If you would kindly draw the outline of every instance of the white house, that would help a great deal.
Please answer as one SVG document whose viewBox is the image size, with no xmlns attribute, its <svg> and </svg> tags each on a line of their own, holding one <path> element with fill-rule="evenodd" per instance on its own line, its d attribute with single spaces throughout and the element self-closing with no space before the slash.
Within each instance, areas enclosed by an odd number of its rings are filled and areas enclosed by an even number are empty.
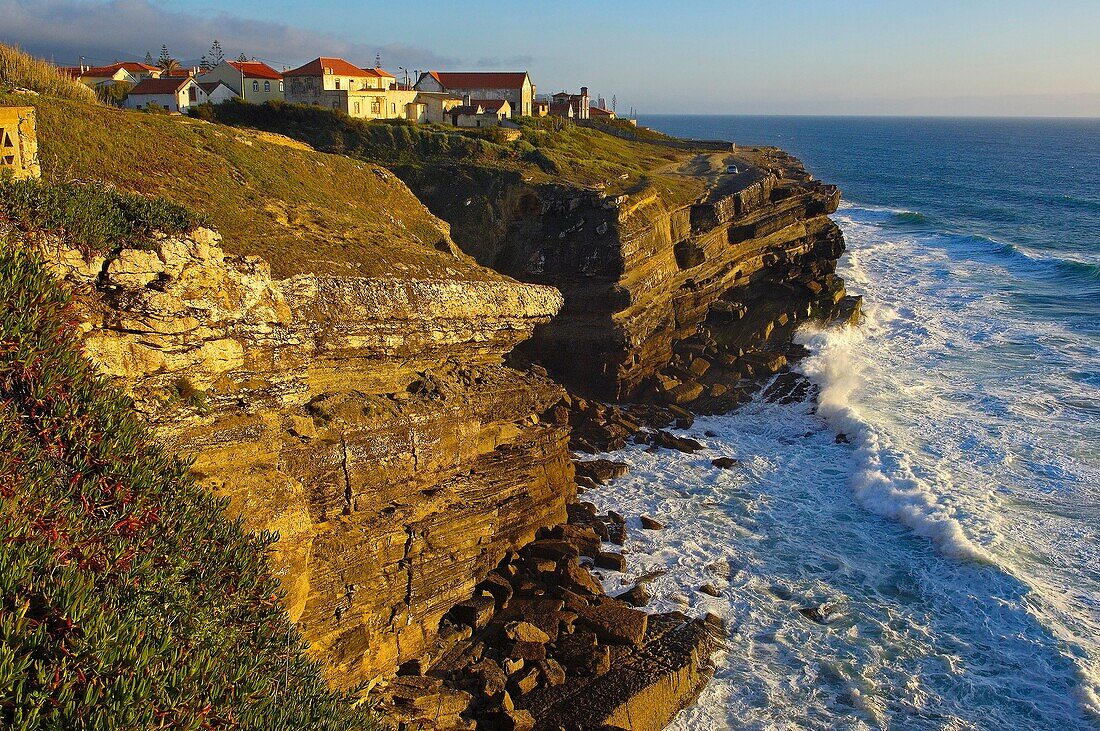
<svg viewBox="0 0 1100 731">
<path fill-rule="evenodd" d="M 255 61 L 223 61 L 199 76 L 199 83 L 222 82 L 233 91 L 234 95 L 252 103 L 259 103 L 284 99 L 284 85 L 283 74 L 263 62 Z"/>
<path fill-rule="evenodd" d="M 163 107 L 170 112 L 186 113 L 192 105 L 199 104 L 207 101 L 207 93 L 193 77 L 180 77 L 148 78 L 141 80 L 130 92 L 125 102 L 127 108 L 141 109 L 151 105 Z"/>
<path fill-rule="evenodd" d="M 487 100 L 472 100 L 466 99 L 462 105 L 454 107 L 446 112 L 446 119 L 452 126 L 478 128 L 503 126 L 505 120 L 509 119 L 511 115 L 510 103 L 505 99 Z"/>
<path fill-rule="evenodd" d="M 235 90 L 222 81 L 204 82 L 200 81 L 199 86 L 206 95 L 206 100 L 213 104 L 220 104 L 233 99 L 238 96 Z"/>
<path fill-rule="evenodd" d="M 536 89 L 527 72 L 451 72 L 429 71 L 421 74 L 415 86 L 415 90 L 423 92 L 446 93 L 456 96 L 483 100 L 500 99 L 509 101 L 512 116 L 531 116 Z"/>
</svg>

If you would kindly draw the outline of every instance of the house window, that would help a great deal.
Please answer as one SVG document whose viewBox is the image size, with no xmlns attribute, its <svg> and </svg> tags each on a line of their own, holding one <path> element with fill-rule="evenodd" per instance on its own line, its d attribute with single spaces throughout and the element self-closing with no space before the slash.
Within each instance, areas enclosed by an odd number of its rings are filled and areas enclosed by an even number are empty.
<svg viewBox="0 0 1100 731">
<path fill-rule="evenodd" d="M 252 84 L 252 88 L 254 92 L 258 92 L 259 90 L 259 82 L 257 81 L 253 81 Z"/>
<path fill-rule="evenodd" d="M 377 99 L 373 99 L 371 102 L 371 113 L 375 115 L 381 114 L 381 102 Z"/>
<path fill-rule="evenodd" d="M 197 97 L 196 91 L 196 87 L 193 85 L 189 87 L 188 94 L 189 100 L 192 102 L 196 101 Z"/>
<path fill-rule="evenodd" d="M 360 103 L 355 101 L 354 106 L 354 111 L 355 115 L 359 115 L 360 113 Z"/>
<path fill-rule="evenodd" d="M 279 83 L 279 91 L 281 94 L 284 90 L 284 81 L 280 80 Z"/>
<path fill-rule="evenodd" d="M 338 77 L 335 80 L 335 89 L 339 90 L 340 88 L 341 90 L 341 81 Z"/>
<path fill-rule="evenodd" d="M 396 104 L 394 103 L 392 104 L 391 105 L 391 114 L 396 115 Z"/>
<path fill-rule="evenodd" d="M 271 86 L 270 81 L 265 81 L 264 84 L 264 91 L 266 92 L 270 92 L 271 90 Z"/>
</svg>

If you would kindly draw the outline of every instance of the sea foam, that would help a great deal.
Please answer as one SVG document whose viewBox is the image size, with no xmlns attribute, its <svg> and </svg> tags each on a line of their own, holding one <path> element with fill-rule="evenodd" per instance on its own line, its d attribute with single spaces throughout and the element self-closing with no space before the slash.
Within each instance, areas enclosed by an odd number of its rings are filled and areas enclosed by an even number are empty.
<svg viewBox="0 0 1100 731">
<path fill-rule="evenodd" d="M 857 328 L 807 329 L 799 332 L 799 340 L 813 353 L 797 367 L 819 387 L 818 412 L 840 436 L 852 444 L 858 464 L 850 478 L 850 486 L 860 503 L 874 513 L 899 521 L 918 534 L 933 541 L 945 554 L 953 557 L 992 563 L 991 556 L 967 536 L 961 524 L 939 500 L 932 488 L 914 473 L 910 458 L 892 444 L 889 436 L 871 422 L 855 398 L 864 376 L 859 353 L 866 340 L 866 331 Z M 866 327 L 877 327 L 873 319 L 883 313 L 871 304 Z"/>
</svg>

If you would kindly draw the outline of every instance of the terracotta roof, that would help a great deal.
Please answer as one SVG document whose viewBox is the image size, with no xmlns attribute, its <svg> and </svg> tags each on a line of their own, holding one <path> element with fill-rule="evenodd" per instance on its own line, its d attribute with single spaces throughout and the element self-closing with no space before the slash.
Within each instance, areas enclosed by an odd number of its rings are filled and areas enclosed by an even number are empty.
<svg viewBox="0 0 1100 731">
<path fill-rule="evenodd" d="M 521 88 L 528 76 L 527 72 L 445 72 L 431 71 L 427 72 L 446 89 L 469 89 L 490 88 L 513 89 Z"/>
<path fill-rule="evenodd" d="M 605 116 L 607 117 L 614 116 L 614 112 L 603 108 L 594 106 L 590 106 L 589 110 L 590 116 Z"/>
<path fill-rule="evenodd" d="M 380 76 L 373 71 L 368 72 L 340 58 L 321 57 L 293 70 L 284 72 L 284 76 L 322 76 L 325 69 L 331 69 L 334 74 L 355 77 Z"/>
<path fill-rule="evenodd" d="M 213 93 L 218 86 L 224 86 L 232 92 L 232 88 L 220 81 L 215 81 L 213 82 L 198 82 L 198 84 L 208 95 Z"/>
<path fill-rule="evenodd" d="M 382 78 L 387 78 L 396 79 L 396 77 L 383 69 L 377 67 L 372 69 L 368 68 L 361 69 L 364 73 L 364 75 Z"/>
<path fill-rule="evenodd" d="M 494 99 L 486 100 L 473 99 L 471 101 L 473 105 L 482 107 L 487 111 L 497 112 L 506 104 L 510 103 L 505 100 L 498 100 Z"/>
<path fill-rule="evenodd" d="M 82 70 L 79 66 L 75 67 L 67 66 L 58 67 L 61 72 L 74 76 L 105 77 L 113 76 L 120 69 L 124 69 L 130 73 L 146 73 L 160 71 L 158 67 L 136 62 L 119 62 L 105 66 L 87 67 Z"/>
<path fill-rule="evenodd" d="M 146 78 L 141 80 L 129 93 L 130 96 L 139 95 L 172 94 L 176 92 L 192 79 L 191 77 L 168 77 L 164 78 Z"/>
<path fill-rule="evenodd" d="M 461 105 L 447 110 L 447 113 L 455 115 L 476 115 L 482 113 L 482 107 L 475 105 Z"/>
<path fill-rule="evenodd" d="M 241 72 L 247 78 L 255 78 L 277 80 L 281 80 L 283 75 L 265 63 L 256 61 L 246 62 L 230 61 L 229 64 L 234 68 Z"/>
</svg>

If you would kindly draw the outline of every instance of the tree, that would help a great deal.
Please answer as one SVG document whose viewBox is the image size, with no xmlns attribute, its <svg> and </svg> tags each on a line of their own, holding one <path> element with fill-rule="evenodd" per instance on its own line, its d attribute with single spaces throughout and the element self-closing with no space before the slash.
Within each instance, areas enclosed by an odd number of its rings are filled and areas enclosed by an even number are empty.
<svg viewBox="0 0 1100 731">
<path fill-rule="evenodd" d="M 147 51 L 145 55 L 144 61 L 145 65 L 151 66 L 154 65 L 154 60 L 151 51 Z"/>
<path fill-rule="evenodd" d="M 217 66 L 225 60 L 225 56 L 219 41 L 215 38 L 207 55 L 208 55 L 211 66 Z"/>
<path fill-rule="evenodd" d="M 211 65 L 206 55 L 203 55 L 200 60 L 199 67 L 200 70 L 205 73 L 211 69 Z"/>
<path fill-rule="evenodd" d="M 242 52 L 237 58 L 237 62 L 243 63 L 248 61 L 248 58 L 245 53 Z"/>
<path fill-rule="evenodd" d="M 165 43 L 162 47 L 160 55 L 156 65 L 161 69 L 163 76 L 171 76 L 180 69 L 180 64 L 176 59 L 172 58 Z"/>
</svg>

